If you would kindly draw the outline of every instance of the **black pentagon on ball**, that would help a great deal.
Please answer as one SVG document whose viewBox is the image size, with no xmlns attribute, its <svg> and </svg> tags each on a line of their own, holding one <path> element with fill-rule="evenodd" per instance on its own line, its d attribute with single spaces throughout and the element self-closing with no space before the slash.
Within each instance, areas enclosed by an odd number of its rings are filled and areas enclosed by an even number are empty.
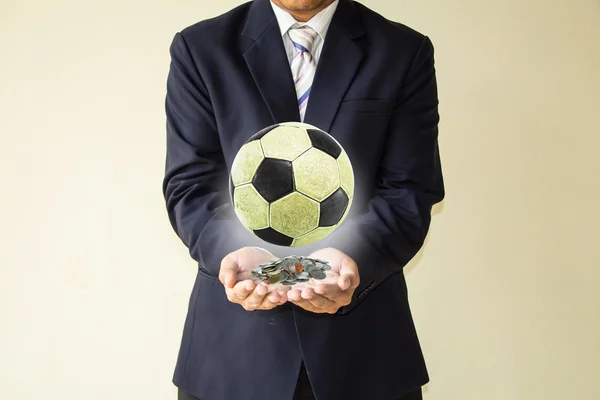
<svg viewBox="0 0 600 400">
<path fill-rule="evenodd" d="M 265 158 L 258 168 L 253 178 L 252 183 L 255 188 L 266 201 L 270 203 L 285 196 L 293 192 L 294 188 L 293 167 L 291 162 L 285 160 L 270 158 Z"/>
<path fill-rule="evenodd" d="M 291 246 L 294 239 L 275 230 L 269 227 L 265 229 L 259 230 L 253 230 L 254 234 L 263 240 L 272 244 L 283 246 Z"/>
<path fill-rule="evenodd" d="M 331 195 L 320 203 L 320 214 L 319 227 L 326 227 L 335 225 L 340 221 L 348 206 L 349 202 L 349 198 L 342 188 L 340 188 Z"/>
<path fill-rule="evenodd" d="M 307 129 L 307 132 L 314 147 L 330 155 L 335 159 L 339 157 L 342 151 L 342 149 L 331 136 L 324 132 L 320 130 L 314 129 Z"/>
<path fill-rule="evenodd" d="M 269 126 L 261 130 L 248 139 L 246 142 L 247 143 L 257 140 L 259 140 L 272 130 L 278 127 L 279 125 L 280 124 L 276 124 Z"/>
</svg>

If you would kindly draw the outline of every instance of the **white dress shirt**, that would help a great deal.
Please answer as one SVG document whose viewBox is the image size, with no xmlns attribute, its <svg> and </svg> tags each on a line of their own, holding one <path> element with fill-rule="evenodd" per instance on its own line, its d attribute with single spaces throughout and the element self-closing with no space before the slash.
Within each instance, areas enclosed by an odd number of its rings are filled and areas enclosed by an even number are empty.
<svg viewBox="0 0 600 400">
<path fill-rule="evenodd" d="M 335 0 L 332 4 L 318 13 L 307 22 L 297 22 L 292 15 L 279 7 L 271 1 L 271 4 L 279 26 L 290 65 L 294 56 L 295 50 L 291 39 L 288 34 L 289 29 L 293 27 L 309 26 L 319 34 L 314 40 L 311 53 L 317 64 L 320 56 L 327 31 L 339 2 L 339 0 Z"/>
</svg>

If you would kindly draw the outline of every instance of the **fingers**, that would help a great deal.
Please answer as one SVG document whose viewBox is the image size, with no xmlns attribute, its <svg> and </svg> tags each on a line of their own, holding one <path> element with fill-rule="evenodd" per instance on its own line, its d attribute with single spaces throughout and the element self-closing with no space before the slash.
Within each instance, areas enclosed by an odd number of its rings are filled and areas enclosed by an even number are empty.
<svg viewBox="0 0 600 400">
<path fill-rule="evenodd" d="M 256 309 L 262 304 L 265 297 L 268 292 L 268 288 L 264 285 L 257 285 L 255 289 L 250 293 L 244 302 L 246 306 L 247 306 L 251 309 Z"/>
<path fill-rule="evenodd" d="M 251 280 L 242 280 L 244 281 L 237 282 L 231 290 L 235 299 L 239 301 L 245 301 L 250 294 L 255 290 L 256 284 Z"/>
<path fill-rule="evenodd" d="M 325 297 L 315 293 L 314 289 L 310 288 L 306 288 L 302 290 L 301 298 L 308 301 L 316 308 L 321 309 L 330 309 L 337 308 L 336 303 L 329 299 Z"/>
<path fill-rule="evenodd" d="M 247 301 L 243 302 L 242 305 L 247 311 L 262 310 L 268 310 L 274 308 L 279 305 L 284 304 L 286 300 L 279 292 L 262 293 L 267 290 L 265 286 L 261 285 L 258 285 L 257 289 L 248 297 Z M 261 289 L 258 288 L 264 288 L 264 291 Z"/>
<path fill-rule="evenodd" d="M 316 293 L 314 289 L 310 288 L 305 288 L 301 290 L 295 289 L 288 293 L 288 298 L 299 306 L 312 312 L 319 313 L 328 313 L 333 314 L 339 309 L 340 305 L 329 299 Z"/>
<path fill-rule="evenodd" d="M 288 291 L 287 296 L 290 301 L 298 301 L 302 299 L 301 296 L 301 294 L 302 290 L 297 288 L 292 288 L 292 289 Z"/>
<path fill-rule="evenodd" d="M 238 261 L 236 255 L 230 254 L 223 258 L 221 263 L 219 275 L 219 279 L 223 285 L 227 288 L 233 288 L 236 284 L 237 280 L 237 276 L 239 269 Z"/>
<path fill-rule="evenodd" d="M 265 285 L 257 284 L 250 280 L 238 282 L 233 288 L 226 288 L 227 298 L 232 302 L 241 305 L 246 311 L 263 310 L 271 309 L 279 305 L 283 304 L 287 301 L 287 297 L 285 291 L 274 291 L 270 293 Z"/>
<path fill-rule="evenodd" d="M 262 310 L 268 310 L 289 301 L 309 311 L 316 313 L 324 313 L 335 314 L 339 308 L 349 303 L 350 292 L 342 292 L 334 285 L 327 285 L 334 289 L 329 289 L 329 293 L 337 292 L 333 300 L 316 292 L 316 289 L 310 288 L 293 289 L 269 292 L 267 286 L 260 284 L 256 285 L 253 281 L 243 281 L 237 283 L 233 289 L 226 288 L 227 296 L 230 301 L 239 304 L 247 311 Z"/>
<path fill-rule="evenodd" d="M 278 292 L 280 296 L 279 306 L 280 305 L 281 305 L 288 301 L 287 293 L 285 292 Z"/>
<path fill-rule="evenodd" d="M 323 297 L 333 301 L 345 294 L 339 288 L 337 284 L 334 283 L 324 284 L 318 282 L 314 288 L 295 288 L 288 292 L 288 298 L 291 300 L 310 299 L 305 296 L 311 296 L 313 295 Z"/>
<path fill-rule="evenodd" d="M 294 304 L 304 309 L 313 313 L 328 314 L 335 314 L 339 308 L 337 304 L 327 307 L 317 307 L 312 303 L 308 300 L 301 299 L 297 301 L 293 301 Z"/>
<path fill-rule="evenodd" d="M 339 287 L 339 278 L 333 283 L 324 284 L 322 283 L 317 283 L 314 289 L 315 293 L 319 295 L 323 296 L 331 300 L 335 300 L 339 297 L 344 295 L 344 291 Z"/>
</svg>

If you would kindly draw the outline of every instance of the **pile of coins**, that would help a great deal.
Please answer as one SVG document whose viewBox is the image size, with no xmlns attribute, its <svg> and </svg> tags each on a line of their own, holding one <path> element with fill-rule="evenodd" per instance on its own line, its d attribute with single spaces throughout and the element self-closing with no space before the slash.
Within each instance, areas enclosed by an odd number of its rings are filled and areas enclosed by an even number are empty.
<svg viewBox="0 0 600 400">
<path fill-rule="evenodd" d="M 290 256 L 262 264 L 255 268 L 251 272 L 251 279 L 268 284 L 275 284 L 280 283 L 287 286 L 291 286 L 297 283 L 306 282 L 312 278 L 318 280 L 322 280 L 326 278 L 326 272 L 332 268 L 327 261 L 298 256 Z"/>
</svg>

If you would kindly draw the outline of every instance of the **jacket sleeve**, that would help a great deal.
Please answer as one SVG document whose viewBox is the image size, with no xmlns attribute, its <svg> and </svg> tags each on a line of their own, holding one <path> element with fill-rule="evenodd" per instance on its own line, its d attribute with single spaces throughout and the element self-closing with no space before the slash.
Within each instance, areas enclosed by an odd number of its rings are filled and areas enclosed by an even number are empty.
<svg viewBox="0 0 600 400">
<path fill-rule="evenodd" d="M 349 305 L 340 309 L 339 314 L 348 313 L 362 301 L 366 295 L 393 274 L 400 272 L 422 247 L 430 225 L 432 206 L 444 198 L 444 189 L 437 138 L 439 122 L 437 88 L 434 64 L 434 48 L 429 38 L 424 37 L 405 79 L 395 106 L 387 134 L 384 153 L 379 166 L 377 186 L 375 194 L 370 200 L 364 213 L 349 218 L 326 240 L 326 246 L 337 248 L 352 257 L 358 266 L 361 281 Z"/>
<path fill-rule="evenodd" d="M 173 229 L 189 250 L 191 257 L 198 262 L 201 267 L 214 276 L 218 276 L 221 261 L 226 254 L 245 246 L 258 246 L 267 248 L 264 243 L 244 228 L 235 215 L 229 196 L 229 179 L 217 129 L 217 125 L 209 94 L 189 51 L 182 33 L 177 33 L 170 47 L 171 61 L 167 82 L 166 107 L 167 134 L 166 149 L 166 169 L 162 187 L 169 219 Z"/>
</svg>

